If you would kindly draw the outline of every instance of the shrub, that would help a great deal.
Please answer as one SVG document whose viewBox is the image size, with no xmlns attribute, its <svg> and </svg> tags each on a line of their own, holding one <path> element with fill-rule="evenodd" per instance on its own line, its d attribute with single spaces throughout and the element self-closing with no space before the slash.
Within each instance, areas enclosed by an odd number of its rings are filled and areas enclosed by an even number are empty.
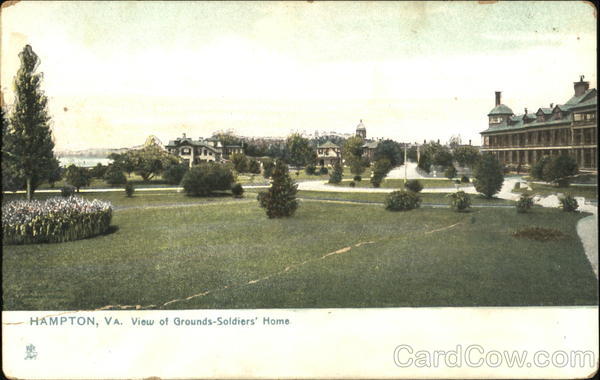
<svg viewBox="0 0 600 380">
<path fill-rule="evenodd" d="M 349 187 L 355 187 L 356 185 L 357 184 L 353 181 L 349 183 Z"/>
<path fill-rule="evenodd" d="M 464 183 L 469 183 L 470 181 L 469 177 L 467 176 L 462 176 L 461 178 L 461 182 Z"/>
<path fill-rule="evenodd" d="M 533 199 L 529 194 L 525 193 L 523 193 L 517 201 L 516 204 L 516 208 L 518 213 L 525 213 L 529 211 L 533 206 Z"/>
<path fill-rule="evenodd" d="M 359 175 L 355 175 L 357 176 L 354 176 L 353 180 L 356 182 L 360 182 L 362 179 L 363 178 Z"/>
<path fill-rule="evenodd" d="M 106 172 L 107 168 L 107 166 L 103 166 L 101 163 L 97 163 L 97 165 L 90 170 L 91 176 L 94 178 L 102 179 L 104 176 Z"/>
<path fill-rule="evenodd" d="M 162 178 L 169 184 L 176 185 L 180 184 L 183 178 L 189 169 L 189 166 L 184 163 L 178 163 L 176 164 L 170 165 L 163 171 Z"/>
<path fill-rule="evenodd" d="M 328 168 L 327 168 L 323 166 L 321 168 L 320 166 L 319 173 L 321 175 L 327 175 L 329 173 Z"/>
<path fill-rule="evenodd" d="M 119 185 L 123 185 L 128 181 L 122 169 L 115 165 L 109 165 L 106 171 L 104 178 L 106 182 L 110 185 L 114 186 Z"/>
<path fill-rule="evenodd" d="M 423 186 L 420 181 L 414 179 L 406 182 L 405 187 L 409 190 L 417 193 L 422 191 L 423 187 Z"/>
<path fill-rule="evenodd" d="M 463 191 L 457 191 L 459 192 L 451 193 L 448 195 L 450 199 L 450 207 L 458 212 L 465 212 L 470 208 L 471 204 L 471 200 L 468 194 Z"/>
<path fill-rule="evenodd" d="M 560 198 L 561 206 L 560 206 L 563 210 L 564 211 L 569 212 L 573 212 L 577 210 L 578 206 L 579 206 L 577 201 L 571 194 L 567 193 L 565 196 Z"/>
<path fill-rule="evenodd" d="M 475 187 L 478 192 L 482 193 L 485 197 L 490 198 L 495 194 L 501 190 L 504 179 L 501 165 L 491 153 L 483 154 L 474 171 L 475 183 Z"/>
<path fill-rule="evenodd" d="M 401 190 L 403 191 L 395 191 L 387 195 L 385 199 L 384 204 L 386 209 L 392 211 L 405 211 L 415 209 L 420 207 L 421 201 L 420 197 L 417 193 Z"/>
<path fill-rule="evenodd" d="M 135 189 L 133 185 L 134 184 L 128 183 L 125 186 L 125 192 L 127 197 L 132 197 L 134 193 Z"/>
<path fill-rule="evenodd" d="M 569 178 L 577 174 L 578 170 L 577 162 L 572 156 L 561 155 L 550 158 L 542 168 L 542 172 L 543 180 L 554 183 L 561 187 L 569 185 Z"/>
<path fill-rule="evenodd" d="M 248 160 L 245 154 L 241 153 L 235 153 L 231 155 L 230 159 L 234 166 L 235 170 L 239 173 L 246 172 L 248 168 Z"/>
<path fill-rule="evenodd" d="M 240 183 L 235 183 L 232 187 L 231 189 L 232 193 L 235 198 L 241 198 L 244 192 L 244 189 Z"/>
<path fill-rule="evenodd" d="M 329 183 L 337 184 L 341 182 L 343 175 L 343 169 L 340 162 L 336 161 L 334 165 L 332 173 L 330 175 Z"/>
<path fill-rule="evenodd" d="M 531 175 L 534 179 L 543 180 L 543 170 L 547 163 L 551 160 L 551 156 L 543 156 L 531 167 L 531 171 L 530 173 Z"/>
<path fill-rule="evenodd" d="M 445 176 L 449 179 L 450 179 L 454 178 L 457 174 L 456 168 L 453 166 L 449 166 L 445 171 Z"/>
<path fill-rule="evenodd" d="M 261 208 L 265 208 L 268 217 L 273 218 L 288 217 L 294 214 L 298 206 L 298 201 L 296 200 L 297 186 L 291 178 L 290 178 L 287 165 L 281 160 L 277 160 L 273 174 L 273 180 L 270 188 L 265 192 L 260 192 L 257 197 Z"/>
<path fill-rule="evenodd" d="M 314 175 L 316 172 L 316 166 L 311 164 L 305 167 L 305 173 L 309 175 Z"/>
<path fill-rule="evenodd" d="M 519 190 L 520 188 L 520 182 L 516 182 L 514 185 L 513 190 Z"/>
<path fill-rule="evenodd" d="M 66 181 L 70 184 L 75 187 L 77 192 L 81 189 L 79 188 L 89 186 L 91 181 L 91 176 L 90 171 L 86 168 L 82 167 L 78 167 L 72 164 L 66 169 L 65 176 Z"/>
<path fill-rule="evenodd" d="M 191 168 L 184 176 L 182 180 L 182 185 L 186 194 L 192 196 L 206 196 L 210 195 L 215 191 L 223 191 L 230 190 L 234 179 L 233 174 L 230 169 L 222 165 L 215 163 L 202 163 Z"/>
<path fill-rule="evenodd" d="M 22 200 L 9 202 L 2 206 L 2 220 L 3 240 L 4 244 L 16 244 L 49 243 L 62 242 L 81 239 L 104 233 L 108 230 L 112 216 L 112 208 L 109 202 L 97 200 L 92 201 L 72 196 L 67 198 L 54 197 L 43 201 L 26 201 Z"/>
<path fill-rule="evenodd" d="M 66 198 L 74 195 L 75 193 L 75 187 L 71 185 L 67 185 L 61 188 L 61 196 Z"/>
</svg>

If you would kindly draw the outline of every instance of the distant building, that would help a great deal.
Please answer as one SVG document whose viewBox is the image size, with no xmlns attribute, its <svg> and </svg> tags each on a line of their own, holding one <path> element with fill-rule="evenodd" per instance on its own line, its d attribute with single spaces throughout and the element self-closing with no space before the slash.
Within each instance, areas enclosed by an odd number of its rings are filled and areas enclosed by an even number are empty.
<svg viewBox="0 0 600 380">
<path fill-rule="evenodd" d="M 565 103 L 538 108 L 537 112 L 529 113 L 526 107 L 523 114 L 515 115 L 509 107 L 501 103 L 501 92 L 496 92 L 495 106 L 489 113 L 489 126 L 485 131 L 481 132 L 483 144 L 481 151 L 493 153 L 503 164 L 530 166 L 537 162 L 539 158 L 545 155 L 569 155 L 575 158 L 581 170 L 597 171 L 597 89 L 589 89 L 589 82 L 584 81 L 582 75 L 580 81 L 574 83 L 574 95 Z"/>
<path fill-rule="evenodd" d="M 219 140 L 215 138 L 193 140 L 192 138 L 187 138 L 185 132 L 183 136 L 170 141 L 165 147 L 169 153 L 173 154 L 182 158 L 184 162 L 190 166 L 203 162 L 220 162 L 229 158 L 230 155 L 236 153 L 243 153 L 243 146 L 231 145 L 223 146 Z"/>
<path fill-rule="evenodd" d="M 320 166 L 331 166 L 340 160 L 341 156 L 341 149 L 338 145 L 331 142 L 332 141 L 328 141 L 323 144 L 317 146 L 317 161 Z"/>
<path fill-rule="evenodd" d="M 366 128 L 363 123 L 362 118 L 356 128 L 356 136 L 366 139 L 367 134 L 366 133 Z"/>
</svg>

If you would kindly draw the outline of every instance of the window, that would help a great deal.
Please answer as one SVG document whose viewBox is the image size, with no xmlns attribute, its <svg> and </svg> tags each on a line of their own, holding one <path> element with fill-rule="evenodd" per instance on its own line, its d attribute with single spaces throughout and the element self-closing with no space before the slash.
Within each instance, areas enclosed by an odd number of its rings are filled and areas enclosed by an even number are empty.
<svg viewBox="0 0 600 380">
<path fill-rule="evenodd" d="M 182 154 L 190 154 L 191 151 L 190 148 L 182 148 L 181 151 Z"/>
<path fill-rule="evenodd" d="M 503 121 L 503 117 L 499 116 L 494 116 L 490 117 L 490 124 L 495 124 L 502 123 Z"/>
<path fill-rule="evenodd" d="M 580 113 L 576 113 L 572 116 L 574 117 L 574 121 L 582 121 L 584 116 L 584 115 Z"/>
</svg>

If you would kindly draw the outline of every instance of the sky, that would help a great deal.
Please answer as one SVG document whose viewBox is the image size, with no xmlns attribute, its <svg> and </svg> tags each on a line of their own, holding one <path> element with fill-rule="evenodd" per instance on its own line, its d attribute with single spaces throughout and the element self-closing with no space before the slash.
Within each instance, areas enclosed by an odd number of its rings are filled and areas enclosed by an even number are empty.
<svg viewBox="0 0 600 380">
<path fill-rule="evenodd" d="M 41 59 L 40 67 L 57 150 L 127 147 L 142 144 L 150 134 L 165 142 L 184 133 L 194 138 L 210 136 L 214 131 L 229 130 L 244 136 L 285 136 L 293 132 L 333 131 L 352 134 L 361 118 L 370 138 L 391 138 L 402 142 L 445 141 L 457 134 L 466 142 L 481 143 L 480 132 L 487 128 L 487 114 L 494 106 L 494 91 L 502 91 L 502 102 L 518 113 L 565 102 L 573 95 L 573 83 L 582 75 L 596 89 L 596 10 L 590 3 L 537 1 L 482 4 L 475 2 L 148 2 L 142 1 L 96 2 L 24 1 L 2 8 L 0 74 L 3 102 L 9 110 L 14 101 L 13 80 L 19 66 L 18 53 L 29 43 Z"/>
</svg>

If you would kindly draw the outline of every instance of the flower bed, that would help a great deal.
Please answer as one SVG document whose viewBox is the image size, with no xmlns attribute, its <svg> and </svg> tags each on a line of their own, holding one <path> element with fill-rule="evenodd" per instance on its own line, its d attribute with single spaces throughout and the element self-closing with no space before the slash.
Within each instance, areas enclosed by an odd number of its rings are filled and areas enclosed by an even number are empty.
<svg viewBox="0 0 600 380">
<path fill-rule="evenodd" d="M 112 216 L 112 207 L 110 202 L 95 200 L 91 201 L 76 197 L 61 198 L 57 197 L 41 201 L 28 201 L 22 200 L 9 202 L 2 206 L 2 222 L 3 244 L 55 243 L 81 239 L 105 233 L 109 228 Z"/>
</svg>

